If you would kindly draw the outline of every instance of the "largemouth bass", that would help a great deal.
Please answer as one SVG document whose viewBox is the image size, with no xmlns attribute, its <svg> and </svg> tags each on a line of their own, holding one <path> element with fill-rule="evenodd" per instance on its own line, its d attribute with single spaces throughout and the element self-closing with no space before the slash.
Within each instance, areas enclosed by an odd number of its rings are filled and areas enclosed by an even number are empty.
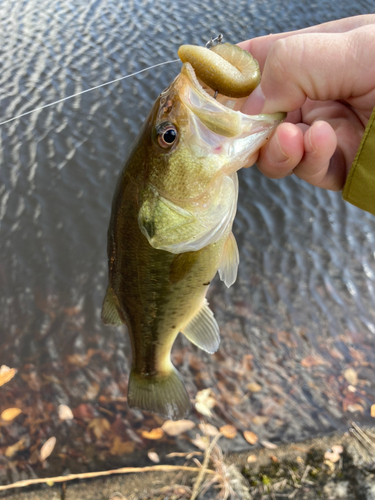
<svg viewBox="0 0 375 500">
<path fill-rule="evenodd" d="M 183 383 L 169 356 L 176 337 L 180 331 L 195 345 L 211 354 L 216 351 L 220 343 L 219 328 L 205 298 L 210 283 L 218 270 L 221 278 L 229 288 L 236 280 L 239 255 L 232 228 L 237 206 L 238 185 L 236 171 L 247 164 L 250 155 L 260 148 L 283 118 L 284 114 L 248 116 L 234 110 L 235 102 L 224 94 L 237 98 L 245 96 L 259 83 L 259 69 L 250 55 L 235 46 L 224 44 L 227 49 L 217 46 L 212 50 L 191 46 L 181 46 L 179 54 L 184 63 L 181 72 L 170 86 L 159 95 L 143 125 L 116 185 L 108 234 L 109 283 L 103 305 L 102 318 L 105 324 L 114 325 L 127 324 L 132 345 L 132 366 L 128 388 L 128 406 L 154 412 L 171 419 L 179 419 L 190 411 L 190 400 Z M 220 93 L 217 100 L 212 96 L 217 89 Z"/>
</svg>

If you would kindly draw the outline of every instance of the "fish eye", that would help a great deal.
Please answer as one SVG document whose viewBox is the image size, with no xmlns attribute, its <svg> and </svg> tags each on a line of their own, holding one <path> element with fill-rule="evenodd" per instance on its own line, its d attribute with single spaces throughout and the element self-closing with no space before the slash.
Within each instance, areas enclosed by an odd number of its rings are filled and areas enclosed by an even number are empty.
<svg viewBox="0 0 375 500">
<path fill-rule="evenodd" d="M 175 126 L 169 123 L 161 126 L 157 129 L 158 142 L 161 147 L 166 149 L 171 147 L 175 142 L 177 138 L 177 130 Z"/>
</svg>

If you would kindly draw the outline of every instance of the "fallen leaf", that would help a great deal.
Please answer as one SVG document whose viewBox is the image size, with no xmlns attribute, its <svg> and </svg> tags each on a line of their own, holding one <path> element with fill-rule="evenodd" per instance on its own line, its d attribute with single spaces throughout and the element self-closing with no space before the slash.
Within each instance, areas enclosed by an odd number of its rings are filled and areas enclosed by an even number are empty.
<svg viewBox="0 0 375 500">
<path fill-rule="evenodd" d="M 375 418 L 375 405 L 374 403 L 371 407 L 371 417 Z"/>
<path fill-rule="evenodd" d="M 205 404 L 199 402 L 195 404 L 195 406 L 196 410 L 201 414 L 208 417 L 212 417 L 213 415 L 211 411 Z"/>
<path fill-rule="evenodd" d="M 219 434 L 219 430 L 214 426 L 208 423 L 200 423 L 198 426 L 202 433 L 207 436 L 214 437 Z"/>
<path fill-rule="evenodd" d="M 253 463 L 257 461 L 257 456 L 253 454 L 254 455 L 249 455 L 247 458 L 247 463 Z"/>
<path fill-rule="evenodd" d="M 364 410 L 363 406 L 357 403 L 354 404 L 350 405 L 348 405 L 347 410 L 348 411 L 354 413 L 358 411 L 362 412 L 363 414 Z"/>
<path fill-rule="evenodd" d="M 243 433 L 244 437 L 248 443 L 252 445 L 256 444 L 258 440 L 258 436 L 254 433 L 251 431 L 244 431 Z"/>
<path fill-rule="evenodd" d="M 195 427 L 195 423 L 193 421 L 189 420 L 181 420 L 175 421 L 167 420 L 162 426 L 163 431 L 170 436 L 177 436 Z"/>
<path fill-rule="evenodd" d="M 160 459 L 157 453 L 153 451 L 149 451 L 148 454 L 148 458 L 155 463 L 159 463 L 160 461 Z"/>
<path fill-rule="evenodd" d="M 298 345 L 291 332 L 283 331 L 278 331 L 277 334 L 278 341 L 286 345 L 290 348 L 296 348 Z"/>
<path fill-rule="evenodd" d="M 14 377 L 17 372 L 17 369 L 13 368 L 9 368 L 8 366 L 4 365 L 3 364 L 0 368 L 0 386 L 1 386 L 8 382 Z"/>
<path fill-rule="evenodd" d="M 366 361 L 366 357 L 365 353 L 363 353 L 351 347 L 349 347 L 349 352 L 350 354 L 355 360 L 360 362 L 361 363 L 367 362 Z"/>
<path fill-rule="evenodd" d="M 344 450 L 342 445 L 333 445 L 332 448 L 332 452 L 338 454 L 342 454 Z"/>
<path fill-rule="evenodd" d="M 343 400 L 342 401 L 342 406 L 344 411 L 350 411 L 348 407 L 353 407 L 355 408 L 355 405 L 364 401 L 360 398 L 359 394 L 351 392 L 347 392 Z M 356 411 L 355 409 L 353 410 Z"/>
<path fill-rule="evenodd" d="M 308 356 L 301 361 L 301 366 L 305 367 L 309 367 L 323 365 L 327 363 L 319 356 L 315 356 L 309 355 L 311 356 Z"/>
<path fill-rule="evenodd" d="M 330 452 L 331 451 L 326 451 L 324 455 L 324 457 L 325 459 L 331 461 L 329 462 L 335 463 L 340 459 L 340 455 L 338 453 Z"/>
<path fill-rule="evenodd" d="M 27 439 L 23 438 L 20 440 L 12 445 L 7 447 L 5 451 L 5 456 L 9 458 L 11 458 L 19 451 L 21 451 L 25 449 L 26 445 L 26 440 Z"/>
<path fill-rule="evenodd" d="M 260 392 L 262 390 L 262 386 L 255 382 L 253 382 L 248 384 L 247 383 L 246 387 L 249 391 L 254 392 Z"/>
<path fill-rule="evenodd" d="M 272 450 L 277 448 L 278 446 L 275 444 L 268 441 L 260 441 L 261 445 L 268 449 Z"/>
<path fill-rule="evenodd" d="M 82 310 L 82 306 L 80 305 L 76 305 L 78 306 L 72 307 L 64 308 L 64 313 L 68 316 L 73 316 L 79 314 Z"/>
<path fill-rule="evenodd" d="M 211 409 L 215 406 L 216 402 L 214 398 L 210 395 L 211 393 L 211 389 L 209 389 L 211 388 L 205 389 L 198 392 L 195 399 L 196 399 L 195 407 L 198 412 L 206 416 L 211 417 L 212 415 Z"/>
<path fill-rule="evenodd" d="M 55 446 L 56 442 L 56 438 L 52 436 L 44 443 L 40 451 L 40 459 L 42 462 L 48 458 L 51 454 Z"/>
<path fill-rule="evenodd" d="M 87 356 L 76 353 L 68 356 L 67 355 L 67 359 L 68 363 L 81 367 L 86 367 L 89 362 L 89 360 Z"/>
<path fill-rule="evenodd" d="M 219 429 L 225 438 L 229 439 L 233 439 L 236 437 L 237 433 L 237 431 L 235 427 L 231 425 L 228 424 L 228 425 L 223 426 Z"/>
<path fill-rule="evenodd" d="M 343 375 L 348 383 L 353 386 L 356 386 L 358 382 L 358 376 L 356 371 L 352 368 L 349 368 L 345 370 Z"/>
<path fill-rule="evenodd" d="M 297 455 L 296 460 L 299 464 L 303 464 L 305 463 L 304 459 L 300 456 L 298 456 Z"/>
<path fill-rule="evenodd" d="M 161 428 L 156 428 L 149 431 L 143 430 L 141 434 L 142 436 L 143 437 L 150 440 L 157 440 L 162 438 L 164 434 L 164 430 Z"/>
<path fill-rule="evenodd" d="M 202 450 L 206 450 L 209 444 L 209 438 L 205 436 L 202 436 L 198 434 L 196 434 L 196 438 L 191 440 L 192 443 L 197 447 Z"/>
<path fill-rule="evenodd" d="M 35 371 L 31 371 L 30 373 L 21 373 L 21 377 L 28 385 L 31 390 L 36 392 L 40 392 L 41 390 L 42 382 L 39 377 Z"/>
<path fill-rule="evenodd" d="M 252 418 L 252 422 L 256 425 L 263 425 L 269 421 L 269 417 L 265 416 L 259 416 L 259 415 Z"/>
<path fill-rule="evenodd" d="M 84 396 L 84 399 L 88 400 L 92 400 L 96 398 L 100 390 L 100 386 L 97 382 L 93 382 L 88 388 Z"/>
<path fill-rule="evenodd" d="M 115 436 L 110 452 L 113 455 L 117 455 L 130 454 L 133 452 L 135 447 L 135 443 L 131 441 L 127 441 L 123 442 L 119 436 Z"/>
<path fill-rule="evenodd" d="M 330 473 L 333 473 L 335 469 L 335 464 L 329 460 L 327 459 L 325 459 L 323 463 L 330 469 Z"/>
<path fill-rule="evenodd" d="M 270 458 L 274 463 L 278 463 L 279 461 L 279 460 L 275 455 L 271 455 Z"/>
<path fill-rule="evenodd" d="M 105 418 L 93 418 L 89 423 L 87 428 L 91 428 L 96 438 L 99 440 L 105 432 L 110 430 L 111 426 L 110 422 Z"/>
<path fill-rule="evenodd" d="M 1 419 L 5 421 L 11 421 L 17 417 L 21 412 L 22 414 L 22 410 L 18 408 L 8 408 L 1 413 Z"/>
<path fill-rule="evenodd" d="M 89 420 L 93 418 L 94 416 L 94 410 L 92 406 L 88 404 L 81 403 L 81 404 L 72 411 L 75 418 L 82 420 Z"/>
<path fill-rule="evenodd" d="M 63 405 L 59 405 L 58 410 L 58 414 L 60 419 L 63 420 L 67 420 L 74 419 L 74 416 L 72 411 L 69 406 L 65 405 L 61 404 Z"/>
</svg>

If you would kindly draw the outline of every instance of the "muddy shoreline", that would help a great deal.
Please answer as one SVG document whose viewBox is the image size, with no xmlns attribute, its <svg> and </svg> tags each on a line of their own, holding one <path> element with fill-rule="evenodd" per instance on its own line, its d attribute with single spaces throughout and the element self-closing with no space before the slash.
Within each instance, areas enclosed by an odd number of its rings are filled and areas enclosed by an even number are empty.
<svg viewBox="0 0 375 500">
<path fill-rule="evenodd" d="M 216 474 L 208 472 L 202 480 L 200 488 L 201 493 L 195 498 L 201 500 L 210 500 L 228 492 L 228 498 L 240 498 L 244 500 L 277 499 L 286 498 L 304 500 L 320 498 L 330 500 L 342 499 L 351 500 L 375 500 L 375 427 L 364 429 L 354 425 L 346 432 L 331 435 L 279 446 L 275 449 L 257 448 L 251 452 L 231 453 L 223 455 L 214 450 L 209 463 L 209 470 L 215 470 Z M 199 475 L 195 472 L 173 472 L 154 472 L 119 475 L 89 480 L 64 483 L 60 485 L 28 488 L 23 490 L 10 490 L 3 492 L 2 496 L 14 500 L 169 500 L 190 499 Z M 190 459 L 187 465 L 196 466 Z M 208 482 L 216 478 L 210 488 Z"/>
</svg>

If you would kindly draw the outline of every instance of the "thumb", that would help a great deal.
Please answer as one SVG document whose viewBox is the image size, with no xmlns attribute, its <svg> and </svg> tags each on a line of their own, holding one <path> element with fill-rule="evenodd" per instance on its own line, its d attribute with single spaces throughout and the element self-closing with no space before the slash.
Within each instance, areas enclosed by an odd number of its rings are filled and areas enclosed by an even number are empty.
<svg viewBox="0 0 375 500">
<path fill-rule="evenodd" d="M 375 75 L 375 71 L 371 69 L 371 64 L 375 62 L 374 54 L 375 50 L 373 27 L 366 26 L 344 33 L 312 33 L 300 34 L 277 40 L 270 48 L 264 66 L 261 83 L 243 104 L 242 112 L 250 114 L 262 113 L 289 112 L 300 109 L 307 98 L 323 101 L 345 99 L 356 96 L 360 96 L 369 91 Z"/>
</svg>

